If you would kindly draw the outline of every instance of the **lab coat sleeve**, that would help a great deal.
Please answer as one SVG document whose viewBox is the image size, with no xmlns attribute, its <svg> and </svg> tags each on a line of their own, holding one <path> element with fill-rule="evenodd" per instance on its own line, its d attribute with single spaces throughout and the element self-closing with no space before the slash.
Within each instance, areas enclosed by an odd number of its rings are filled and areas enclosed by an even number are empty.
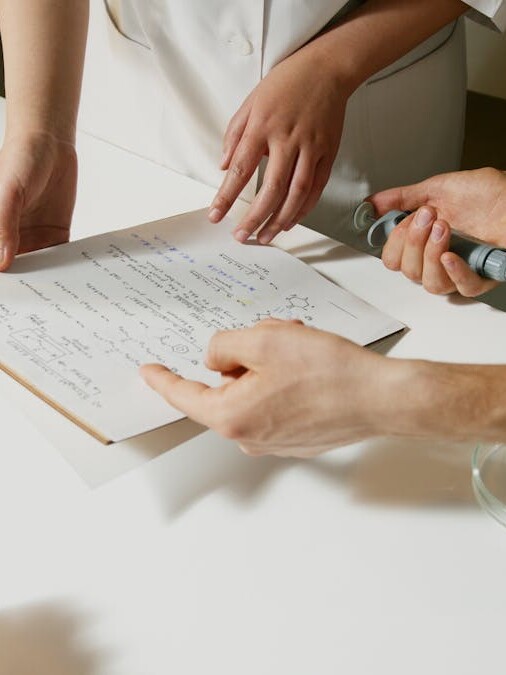
<svg viewBox="0 0 506 675">
<path fill-rule="evenodd" d="M 466 4 L 473 8 L 469 13 L 469 16 L 479 22 L 496 27 L 499 31 L 506 31 L 506 0 L 465 0 Z"/>
</svg>

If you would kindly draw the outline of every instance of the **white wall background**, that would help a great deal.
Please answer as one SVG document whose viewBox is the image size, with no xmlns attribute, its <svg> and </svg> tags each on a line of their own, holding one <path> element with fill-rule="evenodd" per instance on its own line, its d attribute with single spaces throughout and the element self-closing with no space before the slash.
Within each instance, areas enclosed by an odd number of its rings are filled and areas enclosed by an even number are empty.
<svg viewBox="0 0 506 675">
<path fill-rule="evenodd" d="M 467 20 L 469 90 L 506 99 L 506 36 Z"/>
</svg>

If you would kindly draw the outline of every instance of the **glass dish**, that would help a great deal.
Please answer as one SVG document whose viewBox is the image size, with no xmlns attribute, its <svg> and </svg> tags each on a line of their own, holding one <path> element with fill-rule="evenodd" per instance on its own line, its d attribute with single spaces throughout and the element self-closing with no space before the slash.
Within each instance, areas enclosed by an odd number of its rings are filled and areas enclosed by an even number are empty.
<svg viewBox="0 0 506 675">
<path fill-rule="evenodd" d="M 477 500 L 484 509 L 501 524 L 506 527 L 506 444 L 497 444 L 495 445 L 478 445 L 474 451 L 472 459 L 472 477 L 473 487 Z"/>
</svg>

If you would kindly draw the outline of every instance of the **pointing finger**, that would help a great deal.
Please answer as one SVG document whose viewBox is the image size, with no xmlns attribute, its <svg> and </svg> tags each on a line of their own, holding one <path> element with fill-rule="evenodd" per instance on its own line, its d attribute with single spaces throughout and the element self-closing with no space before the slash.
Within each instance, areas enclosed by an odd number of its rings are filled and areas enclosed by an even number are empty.
<svg viewBox="0 0 506 675">
<path fill-rule="evenodd" d="M 171 405 L 196 421 L 207 426 L 211 426 L 212 406 L 212 400 L 211 395 L 217 391 L 202 383 L 186 380 L 173 373 L 162 365 L 156 364 L 144 365 L 140 370 L 140 374 L 148 385 Z"/>
</svg>

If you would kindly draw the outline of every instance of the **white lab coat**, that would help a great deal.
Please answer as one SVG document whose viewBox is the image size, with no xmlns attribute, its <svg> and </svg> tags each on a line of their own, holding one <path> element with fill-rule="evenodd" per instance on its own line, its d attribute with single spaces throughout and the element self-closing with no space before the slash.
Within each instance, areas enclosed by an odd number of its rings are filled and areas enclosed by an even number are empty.
<svg viewBox="0 0 506 675">
<path fill-rule="evenodd" d="M 92 0 L 92 20 L 81 124 L 86 129 L 192 177 L 218 187 L 223 177 L 218 168 L 223 135 L 230 119 L 247 96 L 272 67 L 318 33 L 347 4 L 345 0 Z M 350 211 L 366 195 L 384 187 L 414 182 L 435 173 L 459 168 L 463 134 L 466 80 L 463 24 L 459 21 L 448 26 L 393 65 L 379 73 L 354 93 L 348 105 L 342 141 L 331 179 L 317 207 L 306 221 L 311 226 L 349 241 Z M 495 0 L 471 0 L 467 3 L 501 24 L 506 20 L 503 2 Z M 244 196 L 251 198 L 258 183 L 252 182 Z"/>
</svg>

